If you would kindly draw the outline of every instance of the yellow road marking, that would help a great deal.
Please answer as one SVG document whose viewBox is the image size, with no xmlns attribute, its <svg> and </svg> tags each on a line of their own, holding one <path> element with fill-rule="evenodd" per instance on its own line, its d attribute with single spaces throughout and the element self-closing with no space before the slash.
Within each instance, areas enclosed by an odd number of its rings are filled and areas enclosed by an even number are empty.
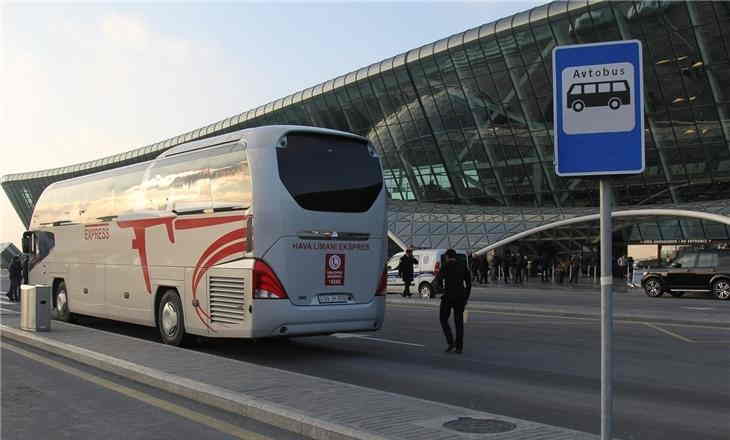
<svg viewBox="0 0 730 440">
<path fill-rule="evenodd" d="M 656 325 L 650 323 L 644 322 L 643 324 L 647 326 L 669 335 L 686 342 L 694 343 L 695 341 L 677 334 L 668 330 L 666 330 Z"/>
<path fill-rule="evenodd" d="M 28 358 L 62 371 L 116 392 L 159 408 L 179 416 L 240 439 L 251 440 L 273 440 L 273 438 L 249 431 L 219 419 L 205 415 L 148 394 L 116 383 L 55 361 L 3 342 L 2 347 Z"/>
<path fill-rule="evenodd" d="M 470 309 L 469 313 L 477 313 L 492 314 L 510 316 L 535 317 L 541 318 L 562 319 L 586 321 L 600 321 L 600 318 L 577 317 L 554 314 L 553 315 L 547 314 L 516 312 L 504 312 L 484 310 L 476 310 Z M 730 328 L 726 327 L 689 324 L 671 323 L 657 322 L 663 326 L 694 328 L 715 329 L 730 331 Z M 401 308 L 408 308 L 412 309 L 417 308 L 425 310 L 431 308 L 425 305 L 419 305 L 391 304 L 386 307 Z M 614 319 L 614 323 L 631 324 L 646 324 L 646 321 L 639 321 Z"/>
</svg>

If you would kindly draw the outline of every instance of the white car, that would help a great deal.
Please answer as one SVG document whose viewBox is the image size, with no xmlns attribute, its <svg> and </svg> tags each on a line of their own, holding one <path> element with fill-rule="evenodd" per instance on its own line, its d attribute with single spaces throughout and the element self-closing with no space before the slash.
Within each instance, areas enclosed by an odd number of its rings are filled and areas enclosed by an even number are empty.
<svg viewBox="0 0 730 440">
<path fill-rule="evenodd" d="M 441 266 L 444 262 L 444 255 L 447 249 L 419 249 L 413 251 L 413 257 L 418 261 L 414 268 L 414 278 L 411 288 L 411 292 L 423 298 L 433 298 L 436 294 L 436 287 L 433 282 Z M 402 293 L 404 288 L 404 283 L 398 272 L 398 267 L 401 258 L 406 252 L 399 252 L 391 257 L 387 264 L 388 275 L 387 288 L 388 293 Z M 457 252 L 457 259 L 462 260 L 466 262 L 466 254 Z"/>
</svg>

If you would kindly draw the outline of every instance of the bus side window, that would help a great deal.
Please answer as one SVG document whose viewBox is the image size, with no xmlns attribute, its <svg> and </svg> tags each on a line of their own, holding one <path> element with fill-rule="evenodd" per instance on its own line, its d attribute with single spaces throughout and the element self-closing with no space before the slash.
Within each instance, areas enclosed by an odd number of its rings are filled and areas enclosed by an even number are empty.
<svg viewBox="0 0 730 440">
<path fill-rule="evenodd" d="M 54 208 L 50 222 L 80 223 L 81 213 L 86 204 L 86 194 L 83 190 L 82 185 L 71 183 L 55 187 Z"/>
<path fill-rule="evenodd" d="M 118 214 L 133 212 L 144 209 L 144 195 L 142 187 L 144 172 L 146 168 L 142 167 L 131 167 L 126 169 L 121 173 L 114 176 L 113 188 L 114 196 L 114 211 Z"/>
<path fill-rule="evenodd" d="M 611 83 L 599 83 L 598 86 L 598 92 L 601 93 L 610 93 L 611 91 Z"/>
<path fill-rule="evenodd" d="M 584 87 L 584 94 L 591 94 L 596 93 L 596 84 L 585 84 Z"/>
<path fill-rule="evenodd" d="M 36 204 L 35 211 L 34 209 L 31 225 L 31 229 L 36 229 L 42 225 L 46 225 L 52 223 L 56 217 L 56 212 L 58 209 L 56 201 L 57 191 L 55 187 L 50 187 L 45 190 Z"/>
<path fill-rule="evenodd" d="M 616 92 L 621 92 L 626 91 L 626 84 L 622 81 L 612 82 L 613 86 L 613 91 Z"/>
<path fill-rule="evenodd" d="M 570 94 L 575 95 L 579 95 L 583 93 L 583 86 L 580 84 L 575 84 L 571 87 L 570 91 Z"/>
<path fill-rule="evenodd" d="M 245 150 L 241 145 L 230 147 L 220 147 L 209 159 L 211 186 L 211 193 L 214 209 L 241 209 L 248 208 L 251 204 L 252 199 L 251 188 L 251 177 Z"/>
<path fill-rule="evenodd" d="M 86 224 L 98 222 L 104 218 L 113 216 L 115 214 L 113 193 L 114 181 L 114 177 L 105 177 L 103 178 L 95 177 L 82 184 L 87 196 L 87 202 L 83 209 L 81 217 L 81 221 Z"/>
<path fill-rule="evenodd" d="M 205 152 L 191 153 L 163 159 L 153 164 L 147 174 L 144 185 L 144 190 L 147 209 L 158 210 L 175 210 L 178 214 L 188 212 L 197 212 L 211 207 L 209 160 Z"/>
</svg>

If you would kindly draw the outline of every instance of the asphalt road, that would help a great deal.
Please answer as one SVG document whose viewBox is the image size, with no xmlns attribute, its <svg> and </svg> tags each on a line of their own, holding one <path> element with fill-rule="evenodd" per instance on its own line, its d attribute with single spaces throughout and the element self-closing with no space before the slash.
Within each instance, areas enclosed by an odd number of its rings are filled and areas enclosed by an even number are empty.
<svg viewBox="0 0 730 440">
<path fill-rule="evenodd" d="M 600 324 L 598 319 L 471 311 L 466 325 L 466 339 L 464 355 L 444 354 L 445 343 L 438 322 L 437 309 L 421 307 L 389 305 L 384 330 L 370 334 L 250 341 L 205 339 L 193 349 L 248 362 L 475 409 L 599 434 L 600 430 Z M 730 436 L 730 327 L 666 324 L 659 320 L 645 323 L 616 322 L 614 339 L 615 379 L 615 437 L 626 440 L 727 440 Z M 82 325 L 158 341 L 156 329 L 95 319 L 83 318 Z M 544 299 L 547 304 L 569 300 L 595 302 L 595 295 L 552 291 Z M 518 291 L 485 291 L 491 300 L 508 301 Z M 684 298 L 676 304 L 709 304 L 726 308 L 727 303 Z M 651 300 L 638 293 L 625 299 L 653 306 Z M 538 292 L 518 296 L 533 301 Z"/>
<path fill-rule="evenodd" d="M 553 309 L 576 310 L 584 310 L 599 314 L 601 309 L 600 287 L 543 285 L 533 281 L 529 286 L 474 285 L 470 301 L 472 302 L 499 305 L 520 305 Z M 676 298 L 666 294 L 658 298 L 650 298 L 640 289 L 622 287 L 614 289 L 614 310 L 615 314 L 634 313 L 691 321 L 704 319 L 716 322 L 726 322 L 730 328 L 730 301 L 723 301 L 701 293 L 686 293 L 682 298 Z M 394 296 L 400 298 L 399 294 Z"/>
<path fill-rule="evenodd" d="M 156 440 L 179 438 L 225 440 L 238 438 L 256 440 L 303 439 L 303 437 L 242 417 L 218 410 L 111 375 L 28 347 L 2 340 L 2 425 L 0 437 L 4 440 L 59 439 L 92 439 L 121 440 L 137 439 Z"/>
<path fill-rule="evenodd" d="M 529 297 L 529 302 L 536 304 L 563 305 L 581 305 L 600 304 L 600 286 L 581 285 L 542 283 L 535 281 L 519 285 L 507 284 L 473 284 L 474 300 L 495 300 L 510 302 L 525 302 Z M 666 293 L 658 298 L 649 298 L 641 288 L 631 288 L 618 284 L 614 284 L 614 293 L 616 300 L 624 304 L 631 305 L 638 304 L 651 307 L 681 307 L 690 304 L 696 305 L 700 303 L 704 306 L 726 307 L 730 308 L 730 301 L 717 300 L 713 295 L 696 292 L 687 292 L 680 298 L 676 298 Z"/>
</svg>

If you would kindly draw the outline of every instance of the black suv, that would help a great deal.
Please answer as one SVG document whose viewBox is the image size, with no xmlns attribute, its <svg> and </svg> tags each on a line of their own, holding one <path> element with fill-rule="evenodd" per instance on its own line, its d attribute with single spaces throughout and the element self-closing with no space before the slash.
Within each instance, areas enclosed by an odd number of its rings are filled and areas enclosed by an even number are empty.
<svg viewBox="0 0 730 440">
<path fill-rule="evenodd" d="M 665 292 L 669 292 L 672 296 L 679 297 L 686 292 L 704 292 L 714 294 L 718 299 L 725 300 L 730 299 L 730 250 L 704 249 L 684 251 L 667 268 L 659 268 L 649 269 L 642 278 L 641 284 L 648 296 L 653 297 L 659 297 Z"/>
</svg>

